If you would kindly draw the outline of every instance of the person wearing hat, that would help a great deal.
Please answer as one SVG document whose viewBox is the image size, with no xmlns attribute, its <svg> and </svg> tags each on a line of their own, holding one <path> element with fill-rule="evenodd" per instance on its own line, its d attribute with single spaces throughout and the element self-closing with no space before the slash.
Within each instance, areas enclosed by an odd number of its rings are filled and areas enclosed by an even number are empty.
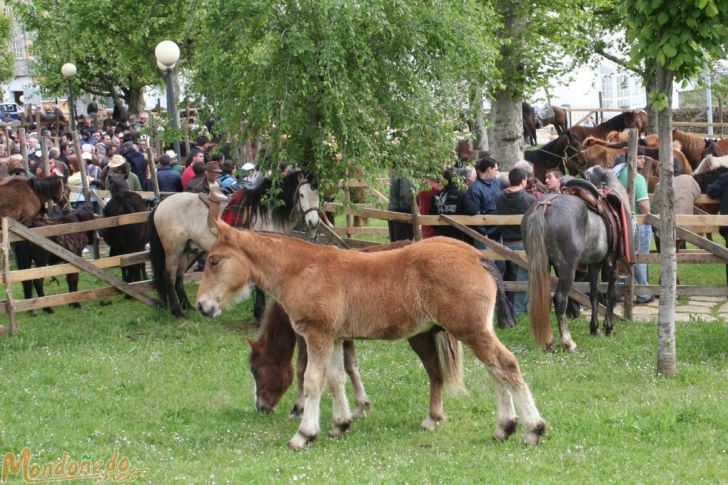
<svg viewBox="0 0 728 485">
<path fill-rule="evenodd" d="M 106 173 L 105 173 L 103 178 L 105 187 L 109 187 L 108 182 L 109 175 L 115 173 L 123 175 L 127 182 L 131 191 L 142 191 L 142 186 L 137 176 L 129 170 L 129 166 L 126 159 L 120 155 L 114 155 L 105 168 Z"/>
<path fill-rule="evenodd" d="M 157 171 L 157 178 L 160 192 L 182 192 L 181 174 L 171 167 L 171 157 L 166 153 L 160 156 L 158 160 L 159 167 Z"/>
<path fill-rule="evenodd" d="M 96 180 L 99 179 L 101 170 L 99 166 L 94 162 L 94 157 L 92 153 L 88 152 L 84 152 L 82 155 L 82 160 L 83 160 L 87 176 Z"/>
<path fill-rule="evenodd" d="M 173 170 L 177 172 L 181 175 L 184 170 L 184 166 L 179 162 L 179 158 L 176 153 L 172 150 L 168 150 L 164 153 L 170 158 L 170 163 L 169 165 Z"/>
<path fill-rule="evenodd" d="M 257 187 L 262 181 L 264 177 L 260 171 L 258 166 L 250 162 L 246 162 L 241 168 L 241 171 L 245 174 L 242 179 L 244 180 L 253 186 Z"/>
</svg>

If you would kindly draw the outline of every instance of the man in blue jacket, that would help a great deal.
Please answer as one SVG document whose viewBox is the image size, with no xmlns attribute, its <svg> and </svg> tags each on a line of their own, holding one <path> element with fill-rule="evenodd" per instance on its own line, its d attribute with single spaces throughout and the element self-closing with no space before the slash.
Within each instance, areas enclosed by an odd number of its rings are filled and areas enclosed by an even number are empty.
<svg viewBox="0 0 728 485">
<path fill-rule="evenodd" d="M 502 189 L 497 179 L 499 172 L 499 162 L 487 155 L 478 160 L 475 165 L 477 176 L 476 181 L 469 187 L 468 192 L 476 206 L 478 215 L 494 215 L 498 213 L 495 201 L 498 194 Z M 476 226 L 475 228 L 480 234 L 484 235 L 497 242 L 501 242 L 500 226 Z M 495 262 L 502 274 L 505 269 L 504 261 L 500 260 Z M 489 249 L 486 245 L 479 241 L 475 241 L 476 248 L 481 249 Z"/>
<path fill-rule="evenodd" d="M 159 167 L 157 171 L 157 176 L 160 192 L 182 192 L 181 175 L 178 171 L 174 170 L 171 166 L 171 160 L 170 156 L 166 154 L 162 154 L 158 159 Z"/>
</svg>

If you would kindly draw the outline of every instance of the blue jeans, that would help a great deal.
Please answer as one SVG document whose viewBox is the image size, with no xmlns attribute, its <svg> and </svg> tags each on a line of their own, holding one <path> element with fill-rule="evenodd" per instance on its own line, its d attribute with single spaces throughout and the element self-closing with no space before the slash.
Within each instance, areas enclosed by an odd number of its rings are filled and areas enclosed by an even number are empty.
<svg viewBox="0 0 728 485">
<path fill-rule="evenodd" d="M 637 254 L 648 254 L 650 250 L 650 242 L 652 238 L 652 227 L 649 225 L 639 225 L 637 232 Z M 648 268 L 647 264 L 635 264 L 634 271 L 634 280 L 636 285 L 648 285 Z M 649 298 L 651 294 L 645 293 L 637 296 L 637 301 L 643 301 Z"/>
<path fill-rule="evenodd" d="M 513 304 L 516 316 L 527 313 L 528 309 L 528 292 L 506 292 L 509 299 Z M 512 262 L 509 263 L 510 270 L 505 280 L 512 281 L 528 281 L 528 270 L 519 266 Z M 524 250 L 524 244 L 521 240 L 517 242 L 503 242 L 504 245 L 513 250 Z"/>
</svg>

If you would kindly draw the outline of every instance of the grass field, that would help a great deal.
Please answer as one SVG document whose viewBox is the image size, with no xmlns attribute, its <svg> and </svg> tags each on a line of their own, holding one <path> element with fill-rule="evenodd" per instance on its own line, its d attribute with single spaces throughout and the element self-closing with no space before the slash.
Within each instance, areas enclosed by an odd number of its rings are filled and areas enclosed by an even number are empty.
<svg viewBox="0 0 728 485">
<path fill-rule="evenodd" d="M 82 309 L 59 308 L 54 316 L 19 315 L 20 335 L 0 340 L 0 371 L 5 387 L 0 396 L 0 449 L 17 454 L 29 446 L 33 463 L 57 462 L 66 450 L 71 460 L 108 460 L 116 447 L 132 467 L 146 469 L 136 480 L 141 483 L 603 483 L 728 482 L 728 326 L 722 322 L 678 324 L 679 373 L 672 379 L 655 378 L 656 330 L 651 324 L 617 323 L 615 337 L 589 337 L 585 320 L 572 323 L 572 333 L 583 352 L 546 354 L 536 349 L 524 320 L 514 330 L 498 330 L 499 337 L 515 353 L 549 428 L 540 447 L 530 448 L 520 444 L 521 430 L 505 445 L 490 439 L 495 425 L 494 396 L 482 366 L 466 350 L 466 396 L 447 396 L 445 404 L 449 419 L 434 434 L 418 429 L 427 409 L 428 389 L 425 373 L 406 343 L 361 342 L 358 348 L 363 379 L 374 407 L 371 416 L 356 421 L 346 437 L 334 441 L 323 434 L 306 452 L 290 452 L 285 446 L 299 423 L 286 417 L 295 397 L 291 391 L 272 416 L 254 412 L 246 339 L 256 333 L 248 303 L 228 311 L 219 320 L 207 320 L 193 313 L 185 322 L 121 297 L 113 297 L 109 305 L 85 304 Z M 322 431 L 330 425 L 330 398 L 322 399 Z M 21 482 L 13 474 L 8 483 Z"/>
</svg>

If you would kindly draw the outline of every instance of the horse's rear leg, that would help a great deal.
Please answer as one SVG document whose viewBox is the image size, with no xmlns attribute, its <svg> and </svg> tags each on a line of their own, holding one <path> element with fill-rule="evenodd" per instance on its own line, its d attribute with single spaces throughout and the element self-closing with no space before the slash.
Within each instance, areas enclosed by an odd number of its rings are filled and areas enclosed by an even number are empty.
<svg viewBox="0 0 728 485">
<path fill-rule="evenodd" d="M 575 271 L 575 268 L 558 268 L 558 283 L 553 297 L 555 312 L 559 326 L 561 341 L 563 348 L 571 352 L 577 352 L 577 347 L 570 334 L 566 313 L 568 294 L 573 284 Z"/>
<path fill-rule="evenodd" d="M 616 304 L 617 300 L 616 279 L 614 273 L 614 266 L 608 263 L 603 269 L 603 274 L 608 282 L 608 286 L 606 296 L 606 314 L 604 322 L 604 331 L 607 336 L 611 335 L 613 330 L 613 321 L 614 307 Z"/>
<path fill-rule="evenodd" d="M 503 442 L 515 431 L 518 419 L 514 409 L 514 402 L 520 414 L 525 430 L 524 441 L 528 444 L 537 444 L 545 429 L 545 423 L 536 407 L 529 388 L 522 377 L 517 360 L 509 350 L 502 344 L 494 333 L 486 328 L 484 323 L 482 330 L 478 332 L 472 332 L 465 336 L 463 342 L 470 347 L 478 358 L 485 364 L 486 368 L 494 383 L 496 399 L 496 410 L 497 422 L 494 437 Z"/>
<path fill-rule="evenodd" d="M 288 446 L 293 449 L 302 449 L 319 435 L 320 427 L 320 399 L 327 368 L 333 348 L 333 342 L 331 338 L 316 331 L 313 323 L 305 326 L 311 328 L 304 337 L 307 343 L 308 359 L 306 370 L 304 376 L 304 389 L 305 399 L 303 416 L 297 432 L 289 441 Z"/>
<path fill-rule="evenodd" d="M 346 377 L 344 359 L 344 354 L 342 342 L 340 341 L 335 344 L 329 360 L 326 377 L 329 390 L 332 396 L 332 419 L 333 421 L 329 436 L 334 437 L 340 437 L 351 427 L 352 415 L 346 395 L 345 390 Z"/>
<path fill-rule="evenodd" d="M 408 342 L 420 359 L 428 375 L 430 382 L 430 396 L 428 417 L 420 423 L 422 428 L 431 431 L 435 430 L 438 424 L 446 419 L 443 408 L 442 397 L 443 382 L 444 381 L 436 348 L 434 334 L 431 330 L 409 338 Z"/>
<path fill-rule="evenodd" d="M 589 295 L 591 307 L 590 331 L 591 335 L 595 336 L 599 334 L 598 316 L 599 294 L 599 276 L 600 272 L 598 267 L 595 265 L 589 265 L 588 270 L 589 275 L 590 291 Z"/>
<path fill-rule="evenodd" d="M 352 340 L 345 340 L 343 343 L 343 348 L 344 368 L 351 381 L 355 396 L 356 409 L 353 416 L 359 418 L 366 417 L 370 411 L 371 405 L 368 397 L 364 388 L 358 368 L 358 360 L 356 354 L 355 345 Z"/>
</svg>

